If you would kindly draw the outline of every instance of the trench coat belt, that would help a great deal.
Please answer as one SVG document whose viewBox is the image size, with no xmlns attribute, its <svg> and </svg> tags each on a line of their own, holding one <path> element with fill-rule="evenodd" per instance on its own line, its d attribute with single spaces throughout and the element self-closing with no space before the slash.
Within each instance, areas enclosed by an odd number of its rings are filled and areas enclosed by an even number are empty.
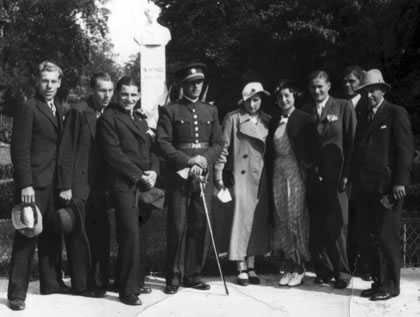
<svg viewBox="0 0 420 317">
<path fill-rule="evenodd" d="M 207 142 L 202 142 L 200 143 L 175 143 L 174 146 L 175 148 L 180 149 L 204 149 L 209 148 L 209 143 Z"/>
</svg>

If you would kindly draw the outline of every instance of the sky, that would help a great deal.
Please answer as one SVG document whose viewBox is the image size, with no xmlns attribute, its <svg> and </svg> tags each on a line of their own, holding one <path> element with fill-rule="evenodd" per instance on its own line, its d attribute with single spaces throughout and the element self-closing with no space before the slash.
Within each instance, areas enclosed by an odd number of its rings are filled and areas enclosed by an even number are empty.
<svg viewBox="0 0 420 317">
<path fill-rule="evenodd" d="M 138 53 L 139 47 L 133 39 L 134 36 L 141 26 L 145 21 L 145 17 L 143 11 L 143 7 L 147 0 L 110 0 L 107 6 L 111 12 L 109 18 L 108 24 L 110 32 L 110 36 L 111 40 L 114 45 L 114 55 L 115 53 L 117 63 L 122 65 L 129 60 L 130 56 Z"/>
</svg>

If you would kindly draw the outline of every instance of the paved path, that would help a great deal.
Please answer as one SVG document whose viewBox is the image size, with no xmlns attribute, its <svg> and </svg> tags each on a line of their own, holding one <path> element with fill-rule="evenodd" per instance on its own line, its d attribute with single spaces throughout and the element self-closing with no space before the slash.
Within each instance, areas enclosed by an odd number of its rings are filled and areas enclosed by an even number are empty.
<svg viewBox="0 0 420 317">
<path fill-rule="evenodd" d="M 359 296 L 361 290 L 369 287 L 370 283 L 354 278 L 349 288 L 342 290 L 336 290 L 329 286 L 318 286 L 313 283 L 314 274 L 308 273 L 301 287 L 293 288 L 282 288 L 277 286 L 278 276 L 272 275 L 262 275 L 262 285 L 242 287 L 235 284 L 236 277 L 232 276 L 227 277 L 230 296 L 225 294 L 222 282 L 216 278 L 206 279 L 211 285 L 211 290 L 206 292 L 183 288 L 175 295 L 170 296 L 163 293 L 164 280 L 160 279 L 148 279 L 154 291 L 148 295 L 142 295 L 143 306 L 133 307 L 127 306 L 119 302 L 117 293 L 108 292 L 105 298 L 95 299 L 65 295 L 51 295 L 45 296 L 39 295 L 39 286 L 37 281 L 31 282 L 28 297 L 26 302 L 27 306 L 26 310 L 21 312 L 13 312 L 8 308 L 6 296 L 7 282 L 6 278 L 0 279 L 0 317 L 17 316 L 27 316 L 88 317 L 97 316 L 106 317 L 120 316 L 129 317 L 133 316 L 152 317 L 225 317 L 245 317 L 320 316 L 324 317 L 328 316 L 339 317 L 350 316 L 354 317 L 365 316 L 373 317 L 380 316 L 420 316 L 420 268 L 402 270 L 401 296 L 382 302 L 372 302 Z"/>
</svg>

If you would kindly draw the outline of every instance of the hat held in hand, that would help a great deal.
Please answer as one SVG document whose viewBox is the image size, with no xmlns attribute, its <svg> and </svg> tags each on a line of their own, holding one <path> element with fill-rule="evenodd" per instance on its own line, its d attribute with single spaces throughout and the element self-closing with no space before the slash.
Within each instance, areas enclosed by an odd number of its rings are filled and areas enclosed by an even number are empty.
<svg viewBox="0 0 420 317">
<path fill-rule="evenodd" d="M 54 218 L 54 225 L 57 232 L 65 235 L 69 234 L 73 232 L 77 232 L 82 229 L 83 224 L 82 223 L 82 217 L 79 209 L 76 203 L 72 201 L 69 205 L 63 208 L 58 209 L 55 213 Z"/>
<path fill-rule="evenodd" d="M 16 230 L 17 230 L 23 235 L 27 237 L 32 238 L 38 235 L 42 232 L 43 228 L 42 221 L 42 217 L 41 213 L 39 209 L 35 204 L 23 206 L 20 204 L 13 207 L 11 216 L 13 225 Z"/>
</svg>

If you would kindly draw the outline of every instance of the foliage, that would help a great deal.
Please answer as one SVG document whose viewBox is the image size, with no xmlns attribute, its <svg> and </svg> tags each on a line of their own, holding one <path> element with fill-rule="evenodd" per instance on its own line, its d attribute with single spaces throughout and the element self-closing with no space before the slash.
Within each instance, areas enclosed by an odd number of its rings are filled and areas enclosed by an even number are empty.
<svg viewBox="0 0 420 317">
<path fill-rule="evenodd" d="M 197 60 L 206 62 L 209 67 L 208 75 L 210 79 L 212 96 L 225 112 L 234 108 L 242 88 L 247 81 L 260 80 L 270 90 L 280 78 L 291 77 L 304 85 L 308 74 L 315 69 L 323 68 L 329 72 L 333 80 L 333 95 L 340 95 L 340 82 L 343 69 L 349 65 L 360 65 L 366 69 L 377 68 L 382 70 L 385 78 L 394 88 L 388 98 L 407 107 L 414 119 L 413 127 L 420 126 L 420 113 L 418 104 L 420 97 L 420 54 L 418 38 L 420 37 L 420 1 L 400 0 L 326 0 L 322 1 L 304 0 L 220 0 L 216 1 L 198 0 L 161 0 L 156 2 L 163 7 L 161 22 L 171 30 L 172 40 L 167 47 L 168 63 L 168 71 L 171 72 L 182 63 Z"/>
<path fill-rule="evenodd" d="M 32 94 L 32 84 L 35 67 L 43 60 L 52 60 L 62 67 L 64 74 L 62 86 L 58 94 L 63 100 L 72 89 L 76 89 L 76 93 L 80 93 L 77 89 L 86 84 L 86 77 L 95 71 L 101 70 L 113 73 L 118 71 L 109 52 L 110 44 L 106 36 L 108 31 L 107 25 L 108 11 L 103 5 L 108 0 L 8 0 L 6 9 L 10 18 L 10 22 L 4 34 L 2 50 L 0 52 L 2 63 L 0 71 L 0 75 L 5 78 L 7 83 L 20 88 L 19 92 L 27 96 Z"/>
<path fill-rule="evenodd" d="M 12 118 L 0 114 L 0 142 L 10 144 L 12 131 L 12 122 L 13 122 Z"/>
</svg>

